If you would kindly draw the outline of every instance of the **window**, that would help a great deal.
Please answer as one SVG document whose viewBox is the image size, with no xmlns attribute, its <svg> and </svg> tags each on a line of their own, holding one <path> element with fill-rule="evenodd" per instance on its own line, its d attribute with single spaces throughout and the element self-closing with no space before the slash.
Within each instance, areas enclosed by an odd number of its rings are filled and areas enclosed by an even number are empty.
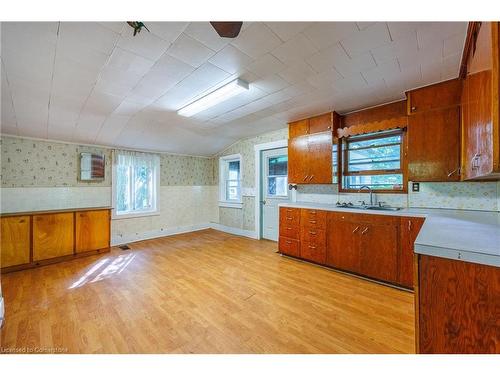
<svg viewBox="0 0 500 375">
<path fill-rule="evenodd" d="M 159 202 L 158 197 L 160 164 L 158 155 L 144 153 L 121 151 L 115 151 L 113 163 L 113 185 L 114 217 L 133 216 L 143 216 L 157 213 L 159 210 Z"/>
<path fill-rule="evenodd" d="M 236 207 L 240 207 L 242 199 L 241 198 L 241 156 L 239 155 L 232 155 L 221 157 L 219 162 L 220 178 L 220 201 L 222 206 Z"/>
<path fill-rule="evenodd" d="M 375 190 L 390 191 L 403 191 L 404 184 L 402 167 L 402 151 L 403 131 L 399 129 L 397 130 L 353 136 L 343 140 L 343 190 L 359 190 L 364 184 Z"/>
<path fill-rule="evenodd" d="M 271 157 L 267 158 L 267 188 L 266 195 L 269 197 L 288 197 L 288 174 L 287 165 L 288 159 L 287 155 L 279 155 L 281 156 Z"/>
</svg>

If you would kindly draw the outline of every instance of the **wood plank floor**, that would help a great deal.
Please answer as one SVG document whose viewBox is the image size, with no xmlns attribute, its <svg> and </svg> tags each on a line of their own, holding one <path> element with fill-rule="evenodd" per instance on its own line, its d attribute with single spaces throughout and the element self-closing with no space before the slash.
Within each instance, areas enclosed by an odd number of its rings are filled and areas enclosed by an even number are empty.
<svg viewBox="0 0 500 375">
<path fill-rule="evenodd" d="M 6 306 L 6 322 L 0 333 L 2 350 L 15 348 L 48 351 L 53 349 L 71 353 L 358 353 L 414 353 L 414 327 L 413 294 L 277 255 L 276 243 L 242 238 L 212 230 L 197 232 L 135 243 L 125 252 L 114 247 L 110 253 L 4 275 L 1 280 Z"/>
</svg>

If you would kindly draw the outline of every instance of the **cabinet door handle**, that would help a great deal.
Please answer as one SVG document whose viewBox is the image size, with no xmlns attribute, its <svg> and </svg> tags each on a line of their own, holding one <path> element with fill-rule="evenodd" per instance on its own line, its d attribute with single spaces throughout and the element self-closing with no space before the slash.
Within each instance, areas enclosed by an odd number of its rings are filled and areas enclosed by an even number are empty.
<svg viewBox="0 0 500 375">
<path fill-rule="evenodd" d="M 309 223 L 314 224 L 318 223 L 317 222 L 316 220 L 310 220 Z"/>
<path fill-rule="evenodd" d="M 447 174 L 447 177 L 451 177 L 453 174 L 458 173 L 456 174 L 460 175 L 460 167 L 456 168 L 456 169 L 452 171 Z"/>
<path fill-rule="evenodd" d="M 20 221 L 19 219 L 19 223 L 24 223 L 25 221 L 25 219 L 21 219 Z"/>
<path fill-rule="evenodd" d="M 303 180 L 304 181 L 306 181 L 307 180 L 309 176 L 307 175 L 306 175 Z"/>
<path fill-rule="evenodd" d="M 408 222 L 408 231 L 411 231 L 412 225 L 412 223 L 410 219 Z"/>
<path fill-rule="evenodd" d="M 417 107 L 416 106 L 412 106 L 411 108 L 411 112 L 415 112 L 417 109 Z"/>
<path fill-rule="evenodd" d="M 360 227 L 358 225 L 352 232 L 353 234 L 357 232 L 358 231 Z"/>
<path fill-rule="evenodd" d="M 309 177 L 309 181 L 311 181 L 314 177 L 314 175 L 312 175 Z"/>
<path fill-rule="evenodd" d="M 318 234 L 316 233 L 318 232 L 309 231 L 309 234 L 314 235 Z"/>
<path fill-rule="evenodd" d="M 361 233 L 363 235 L 367 233 L 369 229 L 367 226 Z"/>
</svg>

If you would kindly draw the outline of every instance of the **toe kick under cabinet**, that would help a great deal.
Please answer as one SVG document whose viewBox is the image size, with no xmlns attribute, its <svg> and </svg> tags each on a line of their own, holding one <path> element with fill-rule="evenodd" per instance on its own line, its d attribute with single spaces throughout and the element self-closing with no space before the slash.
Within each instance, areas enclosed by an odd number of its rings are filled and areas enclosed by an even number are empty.
<svg viewBox="0 0 500 375">
<path fill-rule="evenodd" d="M 420 218 L 384 215 L 327 211 L 312 209 L 288 207 L 280 207 L 280 228 L 279 247 L 280 253 L 330 267 L 408 288 L 413 288 L 413 245 L 424 219 Z"/>
<path fill-rule="evenodd" d="M 81 256 L 109 251 L 110 245 L 110 208 L 93 208 L 91 209 L 69 209 L 54 211 L 32 212 L 5 214 L 1 214 L 1 269 L 2 273 L 20 270 L 71 259 Z"/>
</svg>

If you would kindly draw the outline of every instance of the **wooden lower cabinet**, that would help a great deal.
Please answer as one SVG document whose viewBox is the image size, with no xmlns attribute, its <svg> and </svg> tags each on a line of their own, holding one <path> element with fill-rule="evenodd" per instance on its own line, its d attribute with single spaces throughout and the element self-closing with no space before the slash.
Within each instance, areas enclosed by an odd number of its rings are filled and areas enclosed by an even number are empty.
<svg viewBox="0 0 500 375">
<path fill-rule="evenodd" d="M 500 353 L 500 268 L 461 261 L 422 255 L 417 257 L 418 285 L 415 296 L 416 300 L 416 339 L 417 353 L 429 354 L 434 353 Z"/>
<path fill-rule="evenodd" d="M 37 261 L 69 255 L 73 254 L 74 240 L 74 233 L 73 224 L 74 215 L 72 211 L 68 213 L 60 213 L 36 215 L 33 216 L 33 261 Z"/>
<path fill-rule="evenodd" d="M 279 249 L 281 253 L 382 281 L 403 286 L 412 289 L 414 285 L 413 280 L 413 245 L 425 218 L 356 213 L 350 213 L 310 209 L 286 208 L 281 207 L 280 212 L 280 230 Z"/>
<path fill-rule="evenodd" d="M 425 219 L 421 217 L 402 217 L 400 223 L 401 245 L 398 276 L 398 284 L 410 288 L 414 288 L 414 243 L 423 224 Z"/>
<path fill-rule="evenodd" d="M 14 216 L 12 217 L 2 217 L 0 222 L 1 228 L 1 252 L 1 267 L 8 267 L 30 263 L 30 216 Z"/>
<path fill-rule="evenodd" d="M 109 228 L 110 224 L 110 210 L 95 210 L 93 211 L 81 211 L 75 213 L 75 231 L 76 235 L 75 252 L 78 253 L 97 250 L 109 247 L 110 245 L 110 232 Z"/>
</svg>

